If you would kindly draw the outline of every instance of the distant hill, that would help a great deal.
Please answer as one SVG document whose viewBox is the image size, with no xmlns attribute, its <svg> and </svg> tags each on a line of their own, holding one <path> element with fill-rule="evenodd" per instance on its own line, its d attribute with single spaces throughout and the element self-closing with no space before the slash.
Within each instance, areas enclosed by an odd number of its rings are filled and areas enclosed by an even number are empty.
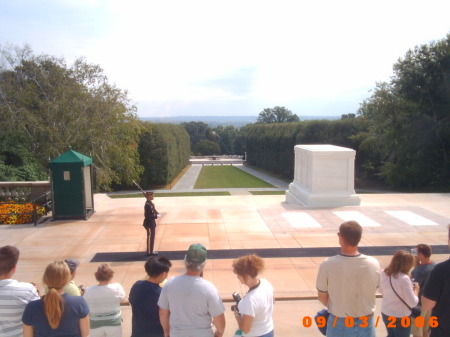
<svg viewBox="0 0 450 337">
<path fill-rule="evenodd" d="M 258 116 L 173 116 L 171 117 L 141 117 L 140 119 L 144 121 L 149 121 L 155 123 L 164 123 L 179 124 L 185 122 L 202 122 L 206 124 L 212 128 L 219 126 L 217 125 L 227 126 L 231 125 L 237 128 L 256 122 Z M 333 120 L 340 119 L 340 116 L 300 116 L 300 120 Z"/>
</svg>

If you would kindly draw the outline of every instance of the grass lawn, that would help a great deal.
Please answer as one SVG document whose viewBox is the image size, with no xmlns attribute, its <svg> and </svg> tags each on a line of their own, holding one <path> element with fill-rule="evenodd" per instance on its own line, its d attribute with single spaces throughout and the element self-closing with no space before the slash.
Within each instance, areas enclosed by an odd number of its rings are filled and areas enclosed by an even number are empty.
<svg viewBox="0 0 450 337">
<path fill-rule="evenodd" d="M 228 196 L 231 194 L 228 192 L 177 192 L 171 193 L 157 192 L 156 194 L 155 192 L 155 197 L 174 197 L 199 196 Z M 133 193 L 131 194 L 112 194 L 108 196 L 111 198 L 135 198 L 139 197 L 142 198 L 144 197 L 142 193 Z"/>
<path fill-rule="evenodd" d="M 251 194 L 256 195 L 283 195 L 287 192 L 285 191 L 249 191 Z"/>
<path fill-rule="evenodd" d="M 194 187 L 196 189 L 219 188 L 273 188 L 274 186 L 233 166 L 226 165 L 222 166 L 203 166 Z"/>
</svg>

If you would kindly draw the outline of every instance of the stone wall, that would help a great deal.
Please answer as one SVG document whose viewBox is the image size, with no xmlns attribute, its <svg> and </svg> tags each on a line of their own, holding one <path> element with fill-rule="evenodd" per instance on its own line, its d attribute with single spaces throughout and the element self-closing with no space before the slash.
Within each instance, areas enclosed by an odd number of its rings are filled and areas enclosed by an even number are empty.
<svg viewBox="0 0 450 337">
<path fill-rule="evenodd" d="M 50 181 L 15 181 L 13 182 L 0 182 L 0 198 L 4 199 L 7 198 L 26 200 L 32 200 L 42 195 L 47 192 L 51 191 Z"/>
</svg>

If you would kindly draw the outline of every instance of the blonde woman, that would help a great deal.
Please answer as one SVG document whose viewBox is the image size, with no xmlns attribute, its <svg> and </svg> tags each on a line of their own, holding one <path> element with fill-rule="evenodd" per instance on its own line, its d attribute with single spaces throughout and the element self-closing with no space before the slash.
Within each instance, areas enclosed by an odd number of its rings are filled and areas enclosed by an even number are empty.
<svg viewBox="0 0 450 337">
<path fill-rule="evenodd" d="M 247 293 L 237 305 L 238 310 L 234 310 L 235 317 L 239 327 L 244 336 L 253 336 L 274 337 L 274 326 L 272 317 L 274 300 L 273 297 L 273 286 L 266 280 L 258 277 L 264 268 L 264 263 L 263 259 L 255 255 L 247 255 L 233 261 L 233 271 L 237 276 L 238 280 L 249 288 Z"/>
<path fill-rule="evenodd" d="M 96 279 L 99 283 L 95 286 L 88 287 L 83 296 L 87 302 L 90 309 L 90 337 L 122 337 L 122 318 L 120 304 L 125 298 L 125 292 L 121 284 L 117 283 L 112 283 L 114 272 L 107 263 L 102 263 L 94 274 Z"/>
<path fill-rule="evenodd" d="M 47 294 L 41 299 L 28 303 L 22 316 L 23 326 L 23 337 L 56 337 L 60 336 L 85 337 L 89 336 L 89 309 L 87 303 L 82 297 L 65 294 L 63 292 L 64 287 L 68 284 L 71 278 L 70 270 L 67 264 L 63 261 L 55 261 L 47 266 L 43 278 L 43 282 L 49 289 Z"/>
<path fill-rule="evenodd" d="M 388 337 L 409 337 L 411 330 L 411 324 L 400 324 L 402 317 L 410 316 L 411 312 L 410 308 L 416 307 L 418 299 L 419 286 L 413 284 L 409 275 L 414 265 L 414 258 L 411 253 L 403 250 L 399 250 L 394 254 L 388 267 L 385 268 L 381 274 L 381 282 L 380 289 L 383 295 L 381 307 L 382 317 L 387 329 Z"/>
</svg>

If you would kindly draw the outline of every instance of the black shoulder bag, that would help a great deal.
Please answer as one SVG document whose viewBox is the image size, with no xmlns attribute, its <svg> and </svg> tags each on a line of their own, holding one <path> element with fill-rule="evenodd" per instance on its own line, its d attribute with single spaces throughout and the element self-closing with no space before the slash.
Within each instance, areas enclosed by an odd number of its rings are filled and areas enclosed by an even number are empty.
<svg viewBox="0 0 450 337">
<path fill-rule="evenodd" d="M 420 304 L 419 304 L 412 308 L 401 298 L 395 290 L 392 284 L 391 275 L 390 278 L 390 284 L 392 289 L 396 295 L 408 308 L 411 312 L 410 317 L 415 318 L 421 315 L 421 308 Z"/>
</svg>

